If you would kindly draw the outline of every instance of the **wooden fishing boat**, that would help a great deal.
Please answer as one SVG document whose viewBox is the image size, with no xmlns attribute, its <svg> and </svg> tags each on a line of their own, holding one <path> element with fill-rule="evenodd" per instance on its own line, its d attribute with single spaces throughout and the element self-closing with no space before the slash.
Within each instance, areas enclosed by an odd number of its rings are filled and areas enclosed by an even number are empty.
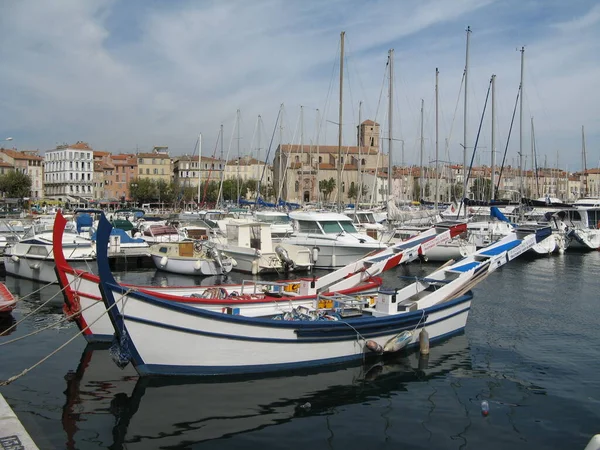
<svg viewBox="0 0 600 450">
<path fill-rule="evenodd" d="M 536 243 L 537 234 L 530 234 L 522 238 L 515 233 L 506 237 L 489 247 L 417 281 L 402 289 L 380 291 L 374 303 L 354 296 L 335 295 L 317 297 L 311 307 L 289 307 L 278 305 L 281 312 L 270 311 L 259 317 L 243 308 L 214 311 L 191 307 L 183 303 L 168 301 L 155 294 L 121 286 L 112 276 L 105 249 L 98 251 L 98 266 L 102 296 L 118 340 L 119 365 L 132 361 L 140 375 L 193 375 L 198 376 L 261 373 L 334 364 L 362 359 L 371 354 L 380 354 L 418 345 L 420 332 L 426 328 L 431 343 L 464 330 L 473 295 L 470 289 L 499 267 L 514 259 Z M 97 235 L 108 239 L 110 224 L 102 218 Z"/>
<path fill-rule="evenodd" d="M 319 278 L 298 279 L 271 283 L 251 281 L 235 285 L 182 286 L 163 287 L 159 286 L 126 286 L 140 291 L 160 293 L 161 298 L 170 301 L 181 301 L 196 307 L 202 307 L 208 304 L 214 308 L 234 308 L 247 300 L 252 304 L 264 303 L 265 301 L 280 302 L 284 299 L 303 301 L 315 299 L 318 293 L 333 292 L 348 294 L 360 293 L 366 295 L 376 291 L 381 282 L 377 275 L 402 263 L 410 262 L 437 245 L 464 231 L 466 225 L 450 223 L 443 227 L 429 229 L 417 236 L 377 254 L 362 259 L 350 265 Z M 59 246 L 54 249 L 56 256 L 56 274 L 63 292 L 65 314 L 73 318 L 88 342 L 112 341 L 113 328 L 101 298 L 99 287 L 99 278 L 94 274 L 72 268 L 64 258 Z M 59 213 L 55 217 L 54 232 L 55 242 L 59 242 L 67 220 Z M 250 293 L 251 299 L 244 296 Z M 263 298 L 256 298 L 259 293 Z"/>
</svg>

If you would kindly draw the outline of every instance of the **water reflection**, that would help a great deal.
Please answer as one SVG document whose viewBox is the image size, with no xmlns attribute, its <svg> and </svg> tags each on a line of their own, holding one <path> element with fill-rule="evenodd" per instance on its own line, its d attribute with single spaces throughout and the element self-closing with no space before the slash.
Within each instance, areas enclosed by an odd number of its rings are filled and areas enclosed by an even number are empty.
<svg viewBox="0 0 600 450">
<path fill-rule="evenodd" d="M 11 328 L 16 322 L 16 320 L 12 314 L 0 314 L 0 337 L 9 335 L 13 333 L 18 327 Z"/>
<path fill-rule="evenodd" d="M 76 371 L 67 373 L 66 401 L 61 420 L 67 436 L 67 448 L 175 448 L 230 436 L 292 421 L 294 418 L 330 414 L 337 406 L 374 402 L 398 392 L 406 391 L 411 384 L 425 382 L 457 370 L 471 370 L 469 343 L 464 335 L 458 335 L 432 348 L 428 358 L 420 358 L 418 353 L 400 355 L 367 365 L 347 366 L 319 372 L 297 372 L 283 376 L 248 379 L 224 379 L 138 378 L 130 365 L 121 372 L 111 361 L 108 351 L 86 347 Z"/>
</svg>

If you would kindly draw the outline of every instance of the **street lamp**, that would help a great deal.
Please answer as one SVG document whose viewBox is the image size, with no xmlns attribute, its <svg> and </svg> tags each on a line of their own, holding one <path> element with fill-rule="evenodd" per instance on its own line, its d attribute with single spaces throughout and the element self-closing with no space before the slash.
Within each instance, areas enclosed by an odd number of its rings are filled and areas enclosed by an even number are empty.
<svg viewBox="0 0 600 450">
<path fill-rule="evenodd" d="M 131 195 L 134 201 L 135 206 L 137 207 L 137 195 L 134 195 L 130 192 Z M 132 187 L 135 191 L 138 186 L 138 184 L 136 183 L 131 183 L 130 186 L 131 189 Z M 137 192 L 135 193 L 137 194 Z"/>
</svg>

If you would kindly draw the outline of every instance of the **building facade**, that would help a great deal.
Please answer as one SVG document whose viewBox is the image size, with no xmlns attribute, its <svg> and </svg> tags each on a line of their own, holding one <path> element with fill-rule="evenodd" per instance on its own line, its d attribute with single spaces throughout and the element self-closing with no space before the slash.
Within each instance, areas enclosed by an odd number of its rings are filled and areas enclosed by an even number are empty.
<svg viewBox="0 0 600 450">
<path fill-rule="evenodd" d="M 94 172 L 93 149 L 85 142 L 79 141 L 75 144 L 58 146 L 54 149 L 46 151 L 44 165 L 44 179 L 45 197 L 65 202 L 75 202 L 88 201 L 93 199 L 93 178 Z"/>
<path fill-rule="evenodd" d="M 172 166 L 171 159 L 168 152 L 168 147 L 154 147 L 153 151 L 149 153 L 139 153 L 136 155 L 137 159 L 137 171 L 136 178 L 143 178 L 150 179 L 156 182 L 161 180 L 169 184 L 172 180 L 173 169 Z"/>
<path fill-rule="evenodd" d="M 375 170 L 379 173 L 387 172 L 388 158 L 380 150 L 380 125 L 368 119 L 360 125 L 360 146 L 342 146 L 340 155 L 338 159 L 338 146 L 322 145 L 301 145 L 284 144 L 277 147 L 273 164 L 273 175 L 275 195 L 288 201 L 301 203 L 335 201 L 338 195 L 338 189 L 341 189 L 341 200 L 345 202 L 356 199 L 356 195 L 359 190 L 359 183 L 365 186 L 364 174 Z M 341 179 L 338 187 L 338 167 L 341 171 Z"/>
<path fill-rule="evenodd" d="M 12 165 L 16 171 L 29 176 L 31 180 L 30 199 L 34 201 L 38 200 L 44 197 L 44 187 L 43 164 L 44 158 L 39 155 L 38 151 L 20 151 L 8 149 L 0 149 L 0 158 L 5 162 Z"/>
</svg>

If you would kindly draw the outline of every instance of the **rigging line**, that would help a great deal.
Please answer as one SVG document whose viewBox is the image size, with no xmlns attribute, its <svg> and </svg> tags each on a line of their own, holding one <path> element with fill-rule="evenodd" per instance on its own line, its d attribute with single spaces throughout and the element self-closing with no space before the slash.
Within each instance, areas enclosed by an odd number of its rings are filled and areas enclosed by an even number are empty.
<svg viewBox="0 0 600 450">
<path fill-rule="evenodd" d="M 478 130 L 470 163 L 469 168 L 467 175 L 465 186 L 468 186 L 468 182 L 470 177 L 474 160 L 476 154 L 477 146 L 479 140 L 484 119 L 490 92 L 491 90 L 492 80 L 490 80 L 485 100 Z M 460 217 L 460 211 L 463 206 L 466 208 L 463 201 L 459 207 L 458 213 L 457 217 Z M 463 198 L 465 198 L 466 193 L 463 193 Z"/>
<path fill-rule="evenodd" d="M 323 110 L 324 112 L 322 119 L 323 123 L 325 123 L 329 110 L 331 96 L 333 89 L 334 80 L 337 79 L 336 74 L 336 69 L 338 66 L 340 47 L 340 39 L 338 39 L 337 44 L 334 61 L 332 67 L 331 75 L 326 97 L 325 98 L 325 102 Z M 326 139 L 327 128 L 325 125 L 325 143 Z"/>
<path fill-rule="evenodd" d="M 520 84 L 517 94 L 513 111 L 511 120 L 508 134 L 506 142 L 505 149 L 499 174 L 495 193 L 495 196 L 497 199 L 501 178 L 503 173 L 508 147 L 510 140 L 511 135 L 518 104 L 519 99 L 521 92 L 521 86 Z"/>
<path fill-rule="evenodd" d="M 452 137 L 455 121 L 456 121 L 457 113 L 461 98 L 461 94 L 463 90 L 464 83 L 465 77 L 465 72 L 463 71 L 456 104 L 452 120 L 451 122 L 449 134 L 447 139 L 446 140 L 446 149 L 445 147 L 446 152 L 449 152 L 449 148 Z"/>
<path fill-rule="evenodd" d="M 206 180 L 205 181 L 205 188 L 203 194 L 202 203 L 205 203 L 207 189 L 213 169 L 213 167 L 214 163 L 212 163 Z M 215 142 L 215 146 L 213 151 L 213 155 L 212 157 L 214 161 L 216 154 L 219 142 L 223 137 L 221 131 L 218 132 L 217 138 Z M 199 161 L 199 165 L 200 165 L 199 169 L 201 172 L 201 161 Z"/>
<path fill-rule="evenodd" d="M 359 74 L 358 70 L 356 69 L 356 65 L 353 65 L 352 67 L 357 79 L 358 79 L 358 83 L 360 87 L 360 89 L 363 93 L 365 98 L 368 98 L 367 94 Z M 350 38 L 347 37 L 349 36 L 345 36 L 346 46 L 349 49 L 348 53 L 352 54 L 351 46 L 352 44 Z M 369 109 L 368 102 L 364 101 L 366 104 L 367 109 Z M 345 66 L 349 68 L 349 65 L 348 64 Z"/>
<path fill-rule="evenodd" d="M 281 177 L 280 184 L 278 189 L 277 200 L 281 199 L 283 188 L 287 175 L 290 162 L 291 152 L 292 154 L 294 144 L 288 144 L 288 149 L 287 154 L 285 158 L 285 166 L 283 169 L 283 173 Z M 298 116 L 294 132 L 292 136 L 291 142 L 294 142 L 296 137 L 296 132 L 297 134 L 300 121 L 300 114 Z M 281 147 L 281 154 L 283 154 L 283 147 Z M 288 193 L 286 192 L 286 198 Z M 287 197 L 285 201 L 288 201 Z"/>
<path fill-rule="evenodd" d="M 229 159 L 230 152 L 231 150 L 235 132 L 237 127 L 235 125 L 232 129 L 230 140 L 226 156 L 224 161 L 222 161 L 223 166 L 217 199 L 216 205 L 219 205 L 221 198 L 223 194 L 223 190 L 224 176 L 226 164 Z M 239 127 L 238 119 L 237 110 L 236 115 L 234 121 L 234 126 L 236 123 Z"/>
<path fill-rule="evenodd" d="M 256 200 L 258 203 L 258 199 L 260 195 L 260 186 L 264 177 L 266 171 L 267 163 L 270 153 L 275 135 L 278 128 L 278 126 L 281 114 L 281 110 L 283 106 L 283 104 L 282 104 L 279 110 L 274 127 L 273 126 L 273 131 L 269 145 L 265 160 L 265 164 L 263 165 L 263 169 L 259 183 L 257 191 L 257 196 Z"/>
</svg>

